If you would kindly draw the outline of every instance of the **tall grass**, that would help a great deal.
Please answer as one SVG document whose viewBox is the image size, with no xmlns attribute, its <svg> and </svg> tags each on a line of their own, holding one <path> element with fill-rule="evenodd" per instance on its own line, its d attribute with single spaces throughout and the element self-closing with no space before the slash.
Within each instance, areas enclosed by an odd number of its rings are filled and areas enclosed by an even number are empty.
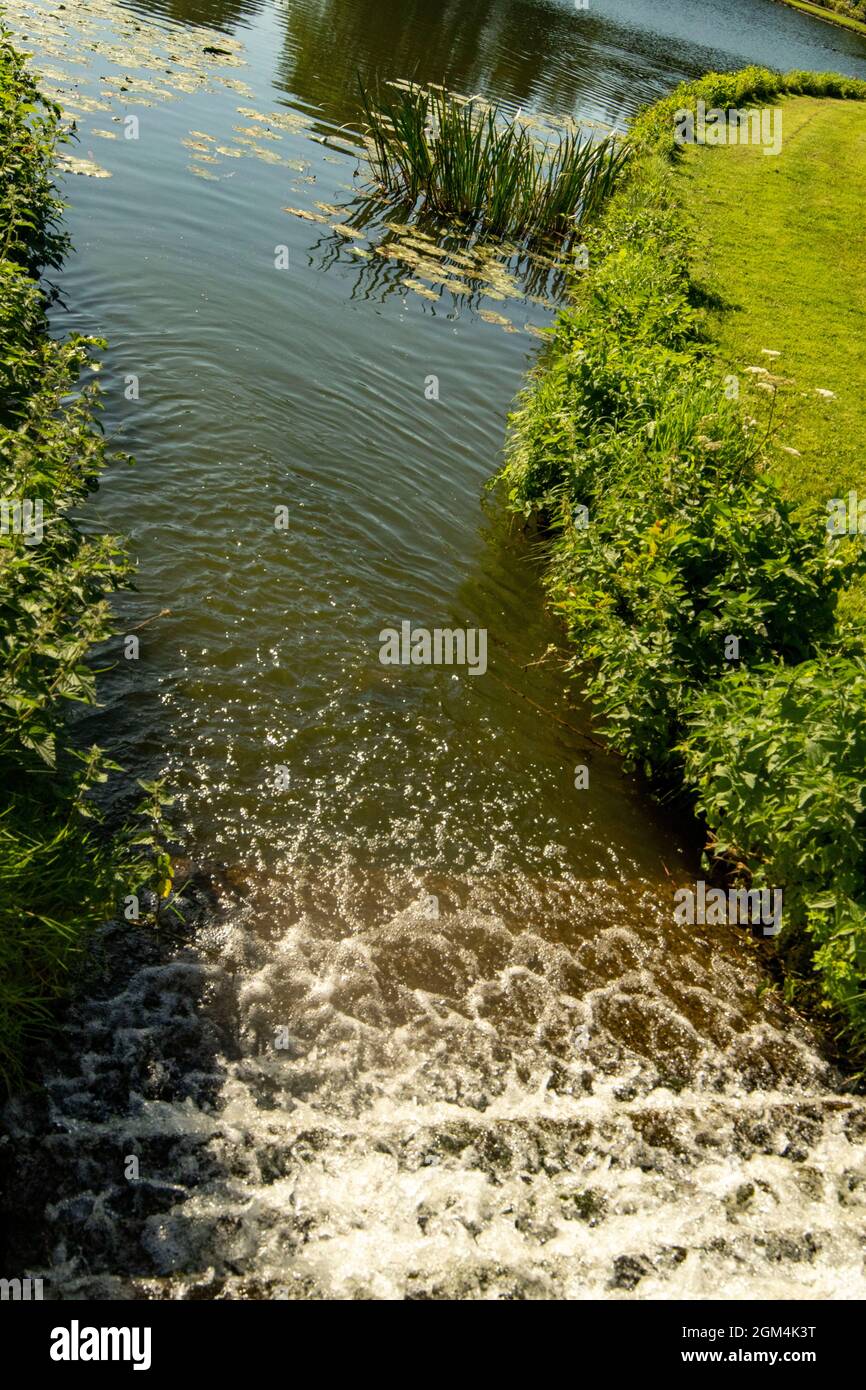
<svg viewBox="0 0 866 1390">
<path fill-rule="evenodd" d="M 568 234 L 582 220 L 592 215 L 608 196 L 627 157 L 627 148 L 609 136 L 600 140 L 565 131 L 557 141 L 539 142 L 519 123 L 505 118 L 497 108 L 477 109 L 473 100 L 455 97 L 442 90 L 409 86 L 390 99 L 376 99 L 360 84 L 367 125 L 367 150 L 375 179 L 389 195 L 413 203 L 421 197 L 427 210 L 471 221 L 491 233 L 527 238 L 548 233 Z"/>
</svg>

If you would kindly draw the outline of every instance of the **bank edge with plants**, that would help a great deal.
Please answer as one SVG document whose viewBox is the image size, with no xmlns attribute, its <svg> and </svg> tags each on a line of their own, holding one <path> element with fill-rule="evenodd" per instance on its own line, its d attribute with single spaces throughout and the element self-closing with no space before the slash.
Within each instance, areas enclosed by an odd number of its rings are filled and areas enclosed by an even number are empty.
<svg viewBox="0 0 866 1390">
<path fill-rule="evenodd" d="M 666 794 L 685 788 L 710 829 L 707 857 L 716 880 L 784 890 L 784 926 L 778 945 L 786 970 L 786 990 L 828 1010 L 848 1056 L 861 1068 L 866 1058 L 866 668 L 863 633 L 837 614 L 837 598 L 866 568 L 861 538 L 828 539 L 825 516 L 807 514 L 782 498 L 763 470 L 763 446 L 773 421 L 748 419 L 729 390 L 704 328 L 701 291 L 690 275 L 689 248 L 674 189 L 675 113 L 698 105 L 736 110 L 792 93 L 864 100 L 866 83 L 834 74 L 778 73 L 755 67 L 682 85 L 636 118 L 629 135 L 632 156 L 619 189 L 598 222 L 585 233 L 590 269 L 580 277 L 513 415 L 503 478 L 513 512 L 539 521 L 548 543 L 546 585 L 576 650 L 569 666 L 581 674 L 611 743 Z M 738 661 L 730 661 L 732 634 L 739 639 Z"/>
<path fill-rule="evenodd" d="M 816 18 L 861 32 L 866 33 L 866 0 L 819 0 L 818 4 L 810 0 L 782 0 L 789 6 Z"/>
<path fill-rule="evenodd" d="M 29 1046 L 52 1022 L 55 1004 L 67 988 L 72 965 L 89 929 L 103 921 L 136 886 L 144 895 L 167 884 L 167 858 L 158 848 L 159 788 L 152 786 L 138 824 L 108 834 L 91 795 L 114 767 L 98 748 L 80 749 L 67 727 L 69 701 L 94 701 L 96 680 L 87 653 L 111 634 L 108 594 L 129 580 L 130 561 L 116 537 L 83 534 L 73 513 L 95 489 L 106 460 L 104 436 L 98 425 L 99 393 L 94 355 L 105 343 L 73 334 L 62 340 L 48 335 L 49 292 L 39 277 L 60 265 L 69 243 L 60 223 L 62 207 L 51 178 L 61 110 L 42 96 L 5 30 L 0 29 L 0 495 L 4 514 L 0 533 L 0 1063 L 0 1090 L 14 1087 L 26 1072 Z"/>
</svg>

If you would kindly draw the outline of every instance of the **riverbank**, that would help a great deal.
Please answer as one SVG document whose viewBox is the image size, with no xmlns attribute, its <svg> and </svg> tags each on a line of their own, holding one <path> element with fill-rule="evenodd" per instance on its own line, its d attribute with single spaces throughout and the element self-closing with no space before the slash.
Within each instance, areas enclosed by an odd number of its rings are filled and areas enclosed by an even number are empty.
<svg viewBox="0 0 866 1390">
<path fill-rule="evenodd" d="M 866 13 L 860 5 L 850 4 L 845 0 L 837 0 L 836 4 L 828 6 L 809 3 L 809 0 L 780 0 L 785 4 L 811 16 L 822 20 L 866 35 Z"/>
<path fill-rule="evenodd" d="M 851 491 L 863 490 L 861 444 L 866 424 L 866 368 L 858 340 L 866 313 L 866 282 L 860 214 L 866 198 L 866 104 L 793 96 L 784 101 L 784 144 L 770 176 L 759 145 L 686 149 L 678 165 L 679 195 L 687 222 L 694 278 L 717 308 L 708 313 L 709 331 L 724 370 L 738 373 L 744 407 L 761 418 L 773 404 L 773 430 L 765 448 L 768 472 L 785 498 L 828 515 L 831 499 L 839 499 L 847 509 Z M 861 584 L 846 598 L 846 610 L 866 618 L 866 594 Z"/>
<path fill-rule="evenodd" d="M 65 993 L 71 966 L 89 928 L 98 925 L 142 877 L 141 852 L 129 836 L 113 840 L 100 827 L 89 795 L 113 767 L 96 748 L 82 750 L 71 739 L 64 714 L 69 703 L 94 700 L 94 676 L 86 657 L 111 631 L 107 594 L 127 581 L 130 566 L 120 543 L 111 536 L 82 534 L 71 513 L 95 490 L 106 460 L 105 441 L 98 427 L 97 340 L 74 335 L 62 341 L 49 337 L 46 312 L 49 295 L 39 277 L 60 265 L 69 244 L 60 224 L 62 206 L 53 183 L 60 110 L 41 96 L 20 55 L 0 31 L 0 157 L 4 185 L 0 200 L 0 310 L 4 349 L 0 366 L 0 496 L 0 777 L 4 790 L 0 837 L 0 1080 L 7 1087 L 21 1081 L 31 1043 L 51 1024 L 54 1003 Z"/>
<path fill-rule="evenodd" d="M 866 679 L 861 632 L 837 612 L 837 599 L 863 569 L 862 548 L 854 537 L 827 544 L 826 521 L 781 494 L 765 457 L 771 410 L 751 415 L 737 373 L 725 371 L 709 339 L 711 303 L 697 282 L 677 171 L 676 114 L 686 109 L 766 106 L 788 94 L 862 99 L 866 84 L 846 78 L 751 68 L 729 76 L 713 74 L 680 88 L 637 118 L 630 136 L 636 156 L 629 177 L 588 241 L 590 270 L 582 276 L 515 414 L 504 478 L 514 512 L 538 519 L 550 538 L 548 588 L 576 650 L 570 669 L 582 673 L 607 737 L 624 756 L 668 791 L 684 787 L 710 827 L 707 870 L 722 885 L 781 891 L 785 902 L 779 952 L 787 967 L 786 991 L 817 1002 L 807 976 L 818 980 L 822 1006 L 844 1029 L 850 1056 L 860 1058 L 866 1041 L 863 769 L 866 746 Z M 773 386 L 767 356 L 752 374 Z M 775 164 L 762 157 L 768 181 Z"/>
</svg>

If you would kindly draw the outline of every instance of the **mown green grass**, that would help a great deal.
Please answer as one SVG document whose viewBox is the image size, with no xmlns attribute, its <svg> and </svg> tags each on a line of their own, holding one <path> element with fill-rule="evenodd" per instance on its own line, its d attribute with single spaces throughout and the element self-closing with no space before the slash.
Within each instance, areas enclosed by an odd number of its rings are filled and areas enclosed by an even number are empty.
<svg viewBox="0 0 866 1390">
<path fill-rule="evenodd" d="M 767 446 L 769 472 L 786 498 L 824 511 L 829 498 L 846 496 L 851 488 L 866 498 L 863 442 L 866 437 L 866 353 L 862 347 L 866 313 L 866 103 L 794 95 L 782 100 L 783 142 L 779 157 L 766 157 L 757 145 L 688 148 L 678 166 L 678 193 L 691 237 L 693 273 L 698 283 L 725 306 L 709 312 L 709 330 L 721 361 L 737 377 L 750 412 L 762 422 L 773 412 L 773 431 Z M 757 366 L 769 369 L 776 392 L 758 386 L 761 377 L 745 369 Z M 859 588 L 856 607 L 866 615 L 863 588 Z M 834 399 L 819 396 L 818 390 L 833 391 Z M 764 349 L 782 354 L 770 359 Z"/>
</svg>

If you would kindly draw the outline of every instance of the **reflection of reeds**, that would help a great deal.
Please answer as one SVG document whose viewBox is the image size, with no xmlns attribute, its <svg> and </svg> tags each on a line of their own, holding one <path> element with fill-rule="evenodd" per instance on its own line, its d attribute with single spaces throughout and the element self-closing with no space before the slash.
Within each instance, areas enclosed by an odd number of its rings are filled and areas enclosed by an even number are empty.
<svg viewBox="0 0 866 1390">
<path fill-rule="evenodd" d="M 491 232 L 523 237 L 574 230 L 575 222 L 589 216 L 608 195 L 627 156 L 627 147 L 608 136 L 599 141 L 568 130 L 555 142 L 540 144 L 522 126 L 490 108 L 480 113 L 473 104 L 440 91 L 409 85 L 391 99 L 377 98 L 376 104 L 361 83 L 361 91 L 367 122 L 367 149 L 376 182 L 391 195 L 412 202 L 423 196 L 426 209 L 448 216 L 468 218 Z"/>
<path fill-rule="evenodd" d="M 449 289 L 455 300 L 467 299 L 475 310 L 490 296 L 495 301 L 528 299 L 550 310 L 564 294 L 572 272 L 571 263 L 561 244 L 552 239 L 539 240 L 530 246 L 500 239 L 489 244 L 464 225 L 458 227 L 447 220 L 406 220 L 406 206 L 399 201 L 377 193 L 359 195 L 338 208 L 329 208 L 341 223 L 363 233 L 373 248 L 368 258 L 353 260 L 349 240 L 332 230 L 334 225 L 324 214 L 320 217 L 286 209 L 322 223 L 322 236 L 314 250 L 323 270 L 340 260 L 345 268 L 353 263 L 357 284 L 352 297 L 378 297 L 412 288 L 406 274 L 415 272 L 415 265 L 406 255 L 407 244 L 414 253 L 418 236 L 429 242 L 427 266 L 419 269 L 419 274 L 432 267 L 432 256 L 441 261 L 441 276 L 429 282 L 434 288 Z M 457 294 L 455 281 L 466 281 L 469 295 Z M 504 274 L 513 282 L 513 290 L 501 281 Z"/>
</svg>

